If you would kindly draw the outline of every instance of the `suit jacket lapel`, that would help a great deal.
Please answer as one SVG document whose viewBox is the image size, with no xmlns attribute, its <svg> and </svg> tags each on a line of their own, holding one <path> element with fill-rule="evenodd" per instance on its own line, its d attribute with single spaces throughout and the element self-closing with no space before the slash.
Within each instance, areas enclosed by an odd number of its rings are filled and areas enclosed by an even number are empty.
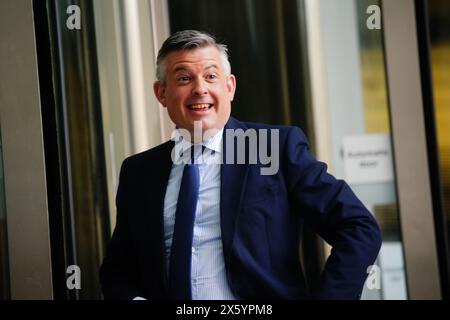
<svg viewBox="0 0 450 320">
<path fill-rule="evenodd" d="M 168 141 L 167 143 L 163 144 L 159 154 L 155 156 L 155 160 L 148 163 L 153 167 L 150 171 L 151 175 L 146 178 L 151 182 L 150 194 L 147 198 L 148 214 L 145 216 L 149 217 L 148 223 L 153 224 L 157 221 L 158 225 L 146 230 L 157 230 L 157 233 L 154 239 L 159 239 L 158 247 L 159 248 L 157 261 L 160 261 L 160 266 L 162 275 L 164 291 L 167 292 L 168 288 L 168 276 L 166 270 L 165 243 L 164 242 L 164 201 L 167 187 L 172 166 L 171 152 L 174 145 L 174 141 Z"/>
<path fill-rule="evenodd" d="M 220 203 L 221 225 L 222 238 L 223 248 L 226 265 L 228 265 L 231 252 L 233 238 L 235 229 L 236 221 L 239 211 L 246 180 L 248 168 L 248 164 L 236 164 L 237 147 L 236 140 L 234 140 L 234 163 L 226 164 L 226 144 L 227 146 L 226 133 L 227 129 L 245 129 L 241 124 L 231 117 L 230 118 L 225 127 L 223 134 L 223 163 L 221 166 L 221 180 Z"/>
</svg>

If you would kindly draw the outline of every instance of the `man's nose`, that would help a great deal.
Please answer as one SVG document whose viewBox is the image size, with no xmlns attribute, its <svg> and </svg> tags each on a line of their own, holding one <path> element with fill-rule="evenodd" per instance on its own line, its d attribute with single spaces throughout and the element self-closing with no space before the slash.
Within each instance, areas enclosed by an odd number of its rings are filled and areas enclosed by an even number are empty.
<svg viewBox="0 0 450 320">
<path fill-rule="evenodd" d="M 202 79 L 199 79 L 195 81 L 194 86 L 192 93 L 195 95 L 200 96 L 207 94 L 208 92 L 206 84 Z"/>
</svg>

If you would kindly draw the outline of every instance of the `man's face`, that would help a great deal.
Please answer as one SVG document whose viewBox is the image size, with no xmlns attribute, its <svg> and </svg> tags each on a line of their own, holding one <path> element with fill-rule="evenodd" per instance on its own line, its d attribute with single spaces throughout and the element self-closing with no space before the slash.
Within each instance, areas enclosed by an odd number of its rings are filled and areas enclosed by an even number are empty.
<svg viewBox="0 0 450 320">
<path fill-rule="evenodd" d="M 202 130 L 216 129 L 220 130 L 227 122 L 231 112 L 231 103 L 233 99 L 236 85 L 234 75 L 226 76 L 220 53 L 213 45 L 208 47 L 171 52 L 165 60 L 166 81 L 164 85 L 158 81 L 154 83 L 154 91 L 157 98 L 162 105 L 167 108 L 170 117 L 177 127 L 185 129 L 193 133 L 194 121 L 201 121 Z"/>
</svg>

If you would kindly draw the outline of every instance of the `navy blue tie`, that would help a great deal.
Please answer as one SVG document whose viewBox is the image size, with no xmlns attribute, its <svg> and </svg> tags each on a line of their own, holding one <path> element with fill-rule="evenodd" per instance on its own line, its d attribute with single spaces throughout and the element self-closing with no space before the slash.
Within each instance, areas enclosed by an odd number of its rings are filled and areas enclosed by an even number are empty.
<svg viewBox="0 0 450 320">
<path fill-rule="evenodd" d="M 192 249 L 193 229 L 195 217 L 196 207 L 198 199 L 200 179 L 198 166 L 195 164 L 186 164 L 183 171 L 183 175 L 178 198 L 175 221 L 174 231 L 172 241 L 170 261 L 170 282 L 169 287 L 171 299 L 184 300 L 191 300 L 191 257 Z"/>
</svg>

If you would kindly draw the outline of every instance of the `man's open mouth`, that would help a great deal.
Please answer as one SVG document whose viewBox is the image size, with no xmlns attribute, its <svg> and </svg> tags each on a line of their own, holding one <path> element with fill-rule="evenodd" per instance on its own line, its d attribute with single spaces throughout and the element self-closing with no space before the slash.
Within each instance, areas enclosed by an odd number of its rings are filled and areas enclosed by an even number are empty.
<svg viewBox="0 0 450 320">
<path fill-rule="evenodd" d="M 214 105 L 210 104 L 193 104 L 186 106 L 191 110 L 204 110 L 209 109 Z"/>
</svg>

